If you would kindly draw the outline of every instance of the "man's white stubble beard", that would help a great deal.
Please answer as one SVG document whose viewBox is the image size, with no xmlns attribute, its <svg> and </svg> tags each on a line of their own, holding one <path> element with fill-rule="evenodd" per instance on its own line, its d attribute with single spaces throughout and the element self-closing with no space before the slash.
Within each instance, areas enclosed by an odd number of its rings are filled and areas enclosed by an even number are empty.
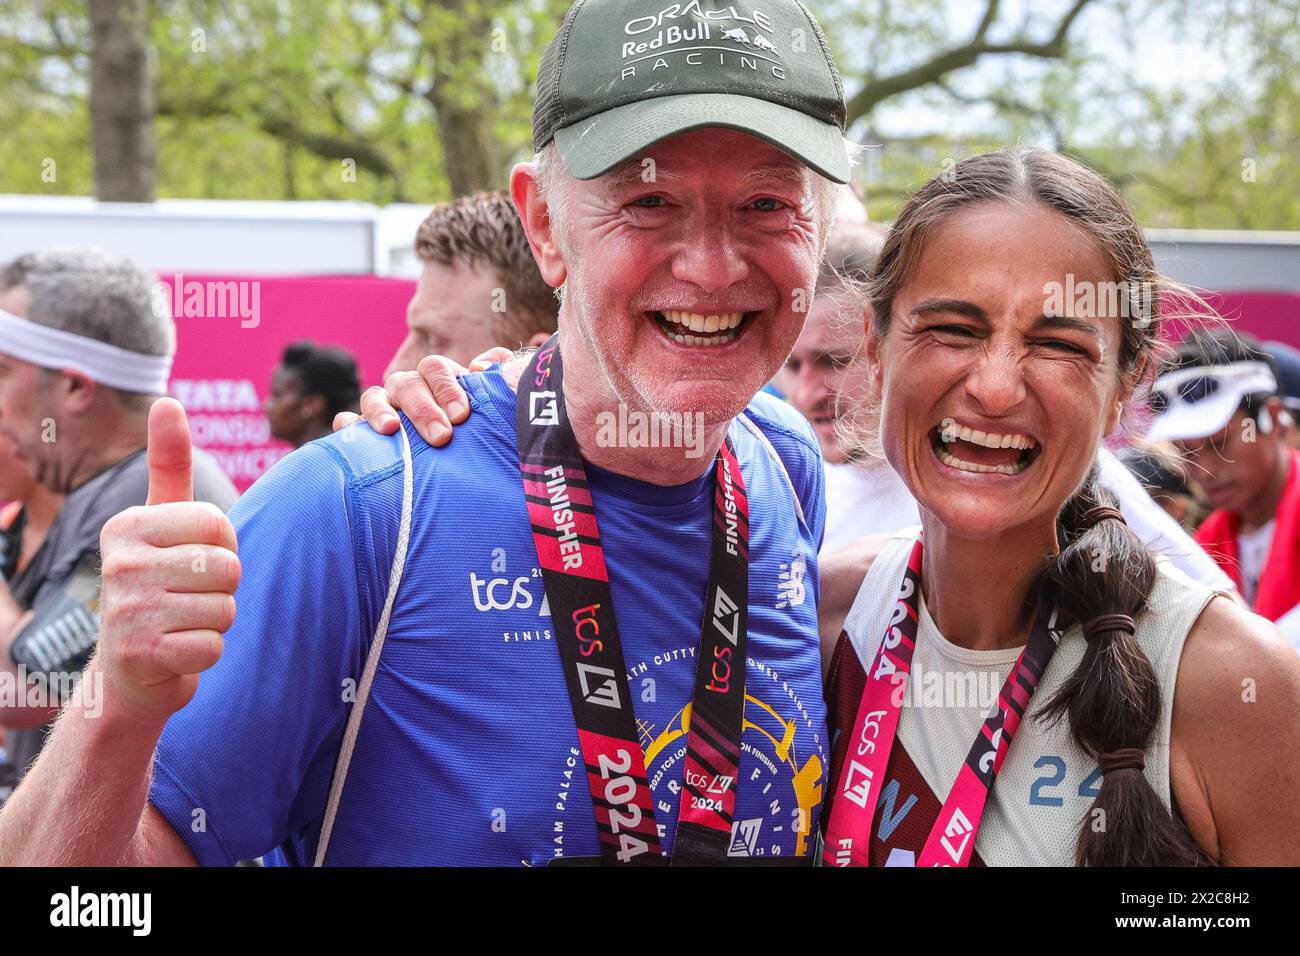
<svg viewBox="0 0 1300 956">
<path fill-rule="evenodd" d="M 588 338 L 587 348 L 594 357 L 612 407 L 622 402 L 628 409 L 653 413 L 672 410 L 659 400 L 638 373 L 639 369 L 630 361 L 621 361 L 599 344 L 600 317 L 617 316 L 620 322 L 628 318 L 624 307 L 610 302 L 599 284 L 588 284 L 581 271 L 570 272 L 564 287 L 561 309 L 561 321 Z M 632 329 L 633 342 L 638 333 Z"/>
</svg>

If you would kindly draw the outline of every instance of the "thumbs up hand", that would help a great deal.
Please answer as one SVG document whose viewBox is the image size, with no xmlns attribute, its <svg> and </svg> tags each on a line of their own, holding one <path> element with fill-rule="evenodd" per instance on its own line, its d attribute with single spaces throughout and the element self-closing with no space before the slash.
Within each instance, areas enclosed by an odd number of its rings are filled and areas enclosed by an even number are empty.
<svg viewBox="0 0 1300 956">
<path fill-rule="evenodd" d="M 214 504 L 193 501 L 192 454 L 187 417 L 180 403 L 165 397 L 152 405 L 148 425 L 149 488 L 146 505 L 126 509 L 106 523 L 101 534 L 102 580 L 98 666 L 105 671 L 114 703 L 138 718 L 162 722 L 188 702 L 197 688 L 198 674 L 217 662 L 223 649 L 223 634 L 233 624 L 240 570 L 234 526 Z"/>
</svg>

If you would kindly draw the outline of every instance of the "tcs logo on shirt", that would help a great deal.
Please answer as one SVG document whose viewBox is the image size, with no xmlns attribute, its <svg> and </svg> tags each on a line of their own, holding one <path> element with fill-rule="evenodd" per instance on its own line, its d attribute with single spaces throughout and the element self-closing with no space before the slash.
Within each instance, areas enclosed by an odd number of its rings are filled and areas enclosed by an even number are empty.
<svg viewBox="0 0 1300 956">
<path fill-rule="evenodd" d="M 472 570 L 467 576 L 474 608 L 479 612 L 527 610 L 537 607 L 537 616 L 544 617 L 551 616 L 539 568 L 529 568 L 529 575 L 509 575 L 507 568 L 507 560 L 505 548 L 492 548 L 490 571 L 482 575 Z"/>
<path fill-rule="evenodd" d="M 512 580 L 506 577 L 490 578 L 479 578 L 475 572 L 470 572 L 469 579 L 475 607 L 479 612 L 512 610 L 516 609 L 525 610 L 533 607 L 534 599 L 528 587 L 529 577 L 523 575 Z"/>
</svg>

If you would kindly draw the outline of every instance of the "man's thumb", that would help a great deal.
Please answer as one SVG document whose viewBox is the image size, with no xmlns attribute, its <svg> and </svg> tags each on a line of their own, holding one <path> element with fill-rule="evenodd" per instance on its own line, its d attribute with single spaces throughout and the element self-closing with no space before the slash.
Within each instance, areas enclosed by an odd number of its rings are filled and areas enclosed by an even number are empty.
<svg viewBox="0 0 1300 956">
<path fill-rule="evenodd" d="M 193 493 L 191 439 L 186 414 L 180 403 L 173 398 L 161 398 L 151 406 L 148 423 L 148 451 L 149 486 L 147 504 L 151 505 L 170 502 L 193 501 Z"/>
</svg>

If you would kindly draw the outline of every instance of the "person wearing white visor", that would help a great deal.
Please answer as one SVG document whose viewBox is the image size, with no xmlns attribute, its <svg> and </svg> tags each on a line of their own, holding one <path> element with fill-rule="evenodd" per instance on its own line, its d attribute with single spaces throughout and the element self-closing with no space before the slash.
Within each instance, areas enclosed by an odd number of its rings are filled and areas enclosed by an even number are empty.
<svg viewBox="0 0 1300 956">
<path fill-rule="evenodd" d="M 0 581 L 0 680 L 14 687 L 34 686 L 40 693 L 11 695 L 0 703 L 0 726 L 7 728 L 6 748 L 13 767 L 23 772 L 44 746 L 49 723 L 98 641 L 101 528 L 115 513 L 147 500 L 146 420 L 154 400 L 166 393 L 176 346 L 175 324 L 166 310 L 154 308 L 154 277 L 122 254 L 86 246 L 30 252 L 0 266 L 0 433 L 11 443 L 16 460 L 50 493 L 66 497 L 41 546 L 9 581 Z M 236 499 L 236 490 L 212 457 L 195 450 L 193 495 L 224 510 Z"/>
<path fill-rule="evenodd" d="M 1281 399 L 1273 359 L 1252 339 L 1229 332 L 1200 333 L 1191 335 L 1178 348 L 1170 370 L 1159 376 L 1152 389 L 1157 414 L 1147 438 L 1153 441 L 1173 441 L 1187 459 L 1191 476 L 1201 484 L 1215 510 L 1199 528 L 1195 537 L 1237 585 L 1242 595 L 1257 614 L 1278 622 L 1300 604 L 1300 454 L 1287 446 L 1286 435 L 1295 426 Z"/>
<path fill-rule="evenodd" d="M 1277 392 L 1277 379 L 1266 361 L 1249 361 L 1240 363 L 1182 368 L 1162 376 L 1155 384 L 1153 389 L 1163 410 L 1153 423 L 1148 439 L 1153 442 L 1176 441 L 1205 438 L 1225 429 L 1248 398 L 1259 395 L 1271 396 Z M 1266 421 L 1274 414 L 1265 406 L 1260 410 Z M 1243 413 L 1243 419 L 1251 417 Z"/>
</svg>

